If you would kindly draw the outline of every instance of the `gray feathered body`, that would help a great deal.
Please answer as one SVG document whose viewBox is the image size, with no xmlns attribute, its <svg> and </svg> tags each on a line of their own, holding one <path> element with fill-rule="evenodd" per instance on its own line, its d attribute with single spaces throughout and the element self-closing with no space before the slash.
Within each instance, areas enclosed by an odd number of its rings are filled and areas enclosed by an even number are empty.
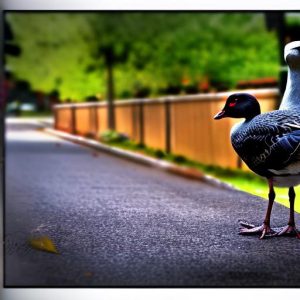
<svg viewBox="0 0 300 300">
<path fill-rule="evenodd" d="M 295 176 L 300 179 L 300 114 L 293 110 L 278 110 L 258 115 L 252 119 L 237 124 L 232 128 L 231 135 L 231 141 L 234 148 L 237 153 L 248 166 L 251 170 L 260 175 L 268 178 L 277 177 Z"/>
</svg>

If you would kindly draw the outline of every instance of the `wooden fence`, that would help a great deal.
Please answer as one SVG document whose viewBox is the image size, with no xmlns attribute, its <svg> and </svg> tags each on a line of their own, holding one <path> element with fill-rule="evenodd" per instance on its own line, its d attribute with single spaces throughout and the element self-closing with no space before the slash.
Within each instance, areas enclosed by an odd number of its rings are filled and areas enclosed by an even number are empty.
<svg viewBox="0 0 300 300">
<path fill-rule="evenodd" d="M 115 113 L 116 131 L 127 134 L 131 139 L 151 147 L 182 155 L 194 160 L 207 164 L 233 168 L 242 167 L 241 163 L 231 146 L 230 139 L 230 129 L 238 120 L 227 118 L 216 121 L 212 117 L 223 108 L 226 99 L 232 92 L 209 94 L 201 94 L 186 96 L 172 96 L 153 99 L 140 99 L 115 101 Z M 54 106 L 55 120 L 55 128 L 67 132 L 98 139 L 101 133 L 107 130 L 107 103 L 83 103 L 81 104 L 64 104 Z M 270 111 L 277 107 L 279 94 L 278 89 L 244 90 L 256 96 L 260 103 L 262 112 Z"/>
</svg>

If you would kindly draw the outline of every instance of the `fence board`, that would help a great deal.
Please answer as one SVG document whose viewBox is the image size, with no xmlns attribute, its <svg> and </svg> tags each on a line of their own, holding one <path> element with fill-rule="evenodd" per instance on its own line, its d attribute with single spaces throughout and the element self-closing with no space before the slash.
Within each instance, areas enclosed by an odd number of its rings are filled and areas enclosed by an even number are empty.
<svg viewBox="0 0 300 300">
<path fill-rule="evenodd" d="M 133 111 L 134 107 L 131 105 L 124 105 L 120 106 L 116 106 L 115 111 L 115 121 L 116 131 L 123 133 L 127 135 L 131 138 L 133 138 L 134 134 L 133 115 Z"/>
<path fill-rule="evenodd" d="M 98 127 L 98 135 L 99 135 L 108 129 L 108 117 L 107 110 L 106 106 L 100 106 L 102 107 L 97 107 L 97 120 L 98 124 L 97 129 Z"/>
<path fill-rule="evenodd" d="M 56 125 L 59 130 L 65 131 L 67 132 L 71 132 L 72 128 L 72 114 L 70 108 L 61 108 L 56 110 L 56 119 L 57 117 Z"/>
<path fill-rule="evenodd" d="M 144 142 L 147 146 L 159 149 L 165 150 L 165 144 L 166 146 L 165 137 L 165 110 L 164 103 L 159 103 L 151 104 L 153 103 L 144 104 Z"/>
<path fill-rule="evenodd" d="M 75 113 L 76 118 L 75 119 L 76 132 L 80 135 L 85 136 L 87 136 L 91 134 L 90 121 L 90 108 L 86 107 L 79 107 L 81 108 L 76 108 Z"/>
</svg>

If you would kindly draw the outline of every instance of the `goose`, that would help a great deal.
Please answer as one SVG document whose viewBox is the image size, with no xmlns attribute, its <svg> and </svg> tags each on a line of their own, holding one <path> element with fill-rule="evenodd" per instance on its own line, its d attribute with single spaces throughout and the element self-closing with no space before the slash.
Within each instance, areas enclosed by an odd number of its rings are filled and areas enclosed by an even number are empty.
<svg viewBox="0 0 300 300">
<path fill-rule="evenodd" d="M 240 222 L 241 227 L 240 234 L 259 234 L 261 239 L 268 236 L 274 236 L 293 235 L 300 239 L 300 234 L 295 225 L 294 213 L 295 193 L 294 187 L 300 184 L 300 41 L 288 43 L 285 47 L 284 56 L 288 66 L 288 76 L 286 88 L 281 104 L 278 110 L 265 113 L 261 113 L 259 102 L 253 95 L 246 93 L 234 93 L 227 98 L 224 108 L 214 116 L 215 121 L 226 117 L 237 118 L 244 118 L 244 121 L 234 125 L 231 130 L 230 136 L 233 148 L 250 169 L 257 174 L 266 178 L 269 186 L 268 200 L 268 208 L 262 225 L 256 226 L 243 221 Z M 286 226 L 278 228 L 271 228 L 270 224 L 272 207 L 276 196 L 273 186 L 285 187 L 289 188 L 288 194 L 290 205 L 290 213 L 288 223 Z"/>
</svg>

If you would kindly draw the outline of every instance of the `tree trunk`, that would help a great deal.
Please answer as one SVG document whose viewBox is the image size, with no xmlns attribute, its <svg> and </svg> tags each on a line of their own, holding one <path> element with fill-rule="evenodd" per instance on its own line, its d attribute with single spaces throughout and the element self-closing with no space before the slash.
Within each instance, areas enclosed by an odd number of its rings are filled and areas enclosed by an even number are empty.
<svg viewBox="0 0 300 300">
<path fill-rule="evenodd" d="M 283 12 L 267 12 L 269 13 L 265 13 L 265 18 L 267 29 L 271 31 L 271 30 L 275 30 L 276 31 L 279 49 L 279 53 L 280 57 L 279 57 L 281 69 L 280 68 L 279 79 L 279 89 L 282 97 L 283 95 L 286 87 L 287 77 L 287 72 L 286 63 L 284 57 L 284 49 L 286 42 L 286 34 L 285 13 Z M 281 98 L 280 96 L 277 105 L 278 108 L 280 105 Z"/>
<path fill-rule="evenodd" d="M 114 103 L 114 90 L 113 71 L 113 55 L 112 51 L 108 51 L 106 54 L 107 77 L 107 92 L 108 122 L 108 128 L 111 130 L 115 130 L 115 122 Z"/>
</svg>

